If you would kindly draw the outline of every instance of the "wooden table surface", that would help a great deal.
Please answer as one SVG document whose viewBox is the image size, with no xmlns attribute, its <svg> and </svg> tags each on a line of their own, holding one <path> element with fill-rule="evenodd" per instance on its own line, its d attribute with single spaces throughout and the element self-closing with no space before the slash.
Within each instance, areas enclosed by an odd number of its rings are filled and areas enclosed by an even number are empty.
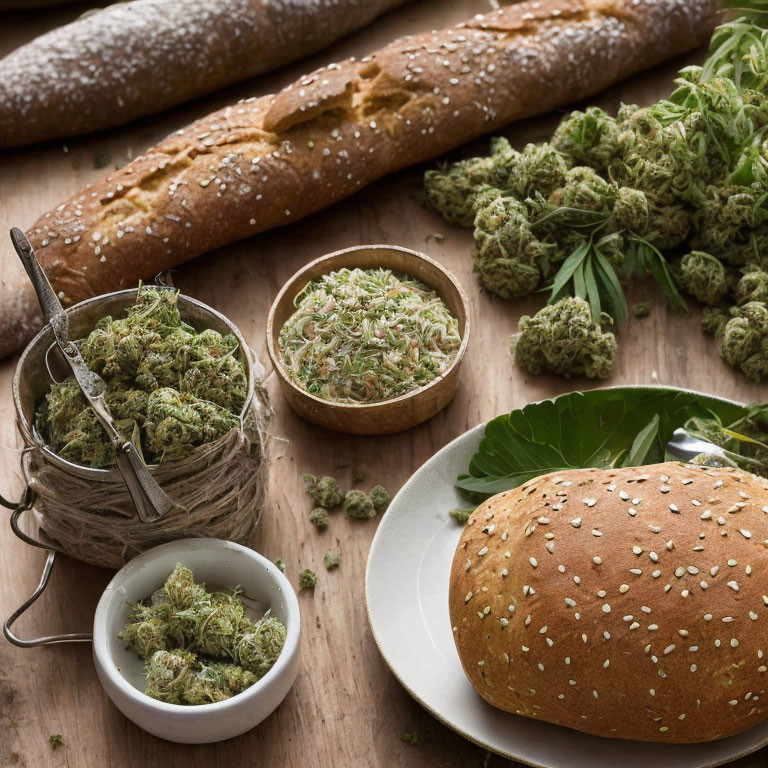
<svg viewBox="0 0 768 768">
<path fill-rule="evenodd" d="M 496 415 L 531 401 L 595 383 L 526 376 L 511 362 L 506 343 L 521 314 L 534 310 L 542 299 L 506 302 L 481 294 L 471 272 L 471 232 L 449 226 L 415 202 L 423 168 L 401 172 L 304 221 L 255 237 L 181 268 L 175 278 L 180 289 L 228 314 L 266 363 L 264 328 L 269 304 L 289 275 L 315 256 L 354 244 L 393 243 L 425 251 L 455 272 L 471 297 L 473 334 L 455 402 L 428 423 L 404 434 L 383 438 L 354 438 L 331 434 L 299 420 L 282 400 L 273 374 L 266 379 L 275 409 L 268 505 L 252 546 L 271 559 L 282 557 L 293 585 L 301 568 L 312 567 L 320 574 L 316 591 L 299 594 L 303 623 L 302 669 L 285 702 L 265 723 L 243 736 L 217 745 L 177 746 L 148 735 L 123 717 L 107 698 L 97 681 L 88 644 L 22 650 L 0 640 L 0 766 L 41 767 L 159 766 L 194 768 L 357 766 L 495 766 L 511 764 L 462 739 L 422 710 L 400 686 L 378 653 L 368 625 L 364 602 L 364 565 L 377 522 L 360 523 L 336 512 L 328 530 L 321 534 L 306 520 L 310 506 L 301 486 L 302 473 L 333 474 L 348 488 L 355 473 L 368 473 L 367 487 L 380 482 L 394 491 L 430 456 L 462 432 Z M 489 0 L 424 0 L 394 13 L 310 60 L 124 128 L 86 138 L 0 153 L 0 234 L 13 225 L 28 227 L 39 214 L 105 171 L 94 168 L 94 158 L 109 155 L 111 163 L 123 163 L 174 129 L 241 96 L 267 93 L 313 67 L 350 55 L 361 55 L 402 34 L 446 25 L 491 8 Z M 630 292 L 633 300 L 652 298 L 655 307 L 649 319 L 633 320 L 621 333 L 617 364 L 608 385 L 662 382 L 744 400 L 765 399 L 765 393 L 726 366 L 699 327 L 697 318 L 670 314 L 651 285 L 639 285 Z M 17 627 L 22 635 L 90 630 L 95 604 L 113 573 L 60 556 L 48 591 Z M 5 524 L 0 527 L 0 615 L 3 619 L 31 592 L 39 577 L 45 553 L 20 543 Z M 20 494 L 19 449 L 10 394 L 15 360 L 0 361 L 0 492 L 15 499 Z M 83 11 L 70 9 L 0 15 L 0 54 Z M 623 100 L 648 103 L 668 93 L 679 61 L 620 85 L 596 101 L 609 108 Z M 547 137 L 558 117 L 551 116 L 511 127 L 506 134 L 517 144 Z M 0 280 L 20 282 L 22 275 L 4 234 L 0 236 Z M 330 547 L 341 547 L 344 561 L 337 571 L 326 573 L 321 557 Z M 745 768 L 768 767 L 768 750 L 732 764 Z M 53 753 L 49 735 L 61 734 L 65 745 Z M 405 732 L 419 734 L 416 746 L 400 739 Z M 483 152 L 483 141 L 468 148 Z"/>
</svg>

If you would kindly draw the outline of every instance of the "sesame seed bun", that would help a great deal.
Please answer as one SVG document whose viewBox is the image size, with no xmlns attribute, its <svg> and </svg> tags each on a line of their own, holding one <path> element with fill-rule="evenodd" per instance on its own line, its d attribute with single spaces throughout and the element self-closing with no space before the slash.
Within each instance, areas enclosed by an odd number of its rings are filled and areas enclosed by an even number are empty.
<svg viewBox="0 0 768 768">
<path fill-rule="evenodd" d="M 672 462 L 644 467 L 609 470 L 589 469 L 552 473 L 485 501 L 470 518 L 455 553 L 450 582 L 450 615 L 457 649 L 467 677 L 483 699 L 502 710 L 555 723 L 599 736 L 680 743 L 720 739 L 754 726 L 767 716 L 768 641 L 768 480 L 739 470 L 706 468 Z"/>
</svg>

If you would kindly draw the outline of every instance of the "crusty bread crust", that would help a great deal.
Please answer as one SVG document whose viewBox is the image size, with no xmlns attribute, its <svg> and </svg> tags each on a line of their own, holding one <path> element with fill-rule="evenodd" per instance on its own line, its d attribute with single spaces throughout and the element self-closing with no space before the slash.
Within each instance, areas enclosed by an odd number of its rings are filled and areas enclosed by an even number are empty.
<svg viewBox="0 0 768 768">
<path fill-rule="evenodd" d="M 92 11 L 29 42 L 0 59 L 0 148 L 90 132 L 126 123 L 141 116 L 151 114 L 238 81 L 250 78 L 312 53 L 364 25 L 387 10 L 403 4 L 407 0 L 316 0 L 298 3 L 285 0 L 132 0 Z"/>
<path fill-rule="evenodd" d="M 669 463 L 611 471 L 577 470 L 544 475 L 482 504 L 471 516 L 455 554 L 450 581 L 450 615 L 459 656 L 469 680 L 484 699 L 500 709 L 598 735 L 651 741 L 698 742 L 721 738 L 747 729 L 767 717 L 768 613 L 768 480 L 740 471 Z"/>
<path fill-rule="evenodd" d="M 146 154 L 43 215 L 28 233 L 42 264 L 65 303 L 136 284 L 137 280 L 249 235 L 305 216 L 349 195 L 386 173 L 426 160 L 507 123 L 591 95 L 615 81 L 703 43 L 709 36 L 719 10 L 717 0 L 530 0 L 474 19 L 455 27 L 397 41 L 361 61 L 349 60 L 318 70 L 272 96 L 249 100 L 219 111 L 174 134 Z M 22 341 L 21 325 L 31 325 L 32 304 L 23 315 L 7 313 L 11 300 L 7 287 L 0 296 L 0 354 L 7 354 Z"/>
</svg>

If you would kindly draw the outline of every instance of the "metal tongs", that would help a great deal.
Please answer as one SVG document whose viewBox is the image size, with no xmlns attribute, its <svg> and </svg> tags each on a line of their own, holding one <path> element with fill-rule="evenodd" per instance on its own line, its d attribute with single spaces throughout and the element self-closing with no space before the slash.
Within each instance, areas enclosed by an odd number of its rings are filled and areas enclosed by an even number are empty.
<svg viewBox="0 0 768 768">
<path fill-rule="evenodd" d="M 55 341 L 46 354 L 46 364 L 52 379 L 59 384 L 71 371 L 101 425 L 116 449 L 116 464 L 135 506 L 139 519 L 145 522 L 152 522 L 161 518 L 177 506 L 163 490 L 149 472 L 134 444 L 120 433 L 115 424 L 105 399 L 106 385 L 103 379 L 88 367 L 78 347 L 69 337 L 68 317 L 35 255 L 29 240 L 21 230 L 14 227 L 10 232 L 13 245 L 34 287 L 45 320 L 51 327 Z"/>
</svg>

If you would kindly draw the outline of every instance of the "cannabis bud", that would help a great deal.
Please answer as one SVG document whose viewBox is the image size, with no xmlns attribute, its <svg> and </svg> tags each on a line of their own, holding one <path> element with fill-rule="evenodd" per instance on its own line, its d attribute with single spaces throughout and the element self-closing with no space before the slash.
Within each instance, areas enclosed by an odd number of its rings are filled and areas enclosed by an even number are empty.
<svg viewBox="0 0 768 768">
<path fill-rule="evenodd" d="M 316 507 L 310 512 L 309 521 L 320 530 L 325 529 L 329 523 L 329 517 L 326 509 L 322 507 Z"/>
<path fill-rule="evenodd" d="M 205 663 L 197 659 L 194 654 L 182 650 L 166 651 L 155 652 L 148 662 L 146 670 L 147 678 L 146 694 L 154 698 L 168 703 L 194 705 L 211 703 L 225 700 L 245 690 L 258 680 L 256 675 L 232 664 L 215 662 Z"/>
<path fill-rule="evenodd" d="M 755 267 L 745 270 L 738 283 L 737 292 L 738 301 L 741 303 L 756 301 L 768 304 L 768 272 Z"/>
<path fill-rule="evenodd" d="M 730 365 L 740 368 L 749 379 L 758 383 L 768 379 L 768 305 L 761 302 L 750 302 L 740 307 L 732 307 L 730 311 L 731 317 L 719 331 L 716 337 L 720 354 Z"/>
<path fill-rule="evenodd" d="M 552 139 L 552 145 L 559 151 L 570 158 L 573 165 L 586 165 L 598 170 L 606 170 L 618 152 L 618 141 L 619 127 L 617 121 L 598 107 L 590 107 L 584 112 L 574 111 L 563 118 Z"/>
<path fill-rule="evenodd" d="M 240 666 L 261 678 L 274 665 L 284 646 L 286 637 L 286 627 L 275 617 L 268 614 L 256 623 L 252 631 L 241 635 L 234 649 L 233 657 Z"/>
<path fill-rule="evenodd" d="M 285 642 L 286 632 L 282 623 L 268 613 L 255 624 L 247 615 L 237 588 L 233 594 L 207 592 L 204 586 L 196 583 L 190 570 L 178 564 L 163 586 L 153 594 L 148 603 L 140 603 L 132 607 L 128 623 L 119 634 L 120 638 L 146 660 L 147 694 L 162 701 L 178 704 L 200 704 L 224 700 L 250 686 L 269 670 L 279 655 Z"/>
<path fill-rule="evenodd" d="M 330 550 L 325 553 L 324 559 L 324 564 L 327 570 L 331 570 L 338 567 L 340 565 L 341 557 L 341 550 Z"/>
<path fill-rule="evenodd" d="M 326 476 L 318 480 L 312 475 L 306 474 L 304 478 L 305 489 L 317 505 L 327 510 L 331 509 L 342 503 L 343 499 L 342 493 L 336 480 L 332 477 Z"/>
<path fill-rule="evenodd" d="M 376 511 L 373 503 L 369 497 L 364 491 L 358 490 L 350 490 L 346 495 L 344 499 L 344 507 L 349 517 L 360 519 L 370 519 L 376 517 Z"/>
<path fill-rule="evenodd" d="M 449 511 L 449 515 L 454 518 L 454 519 L 458 524 L 463 526 L 467 523 L 470 516 L 476 510 L 473 508 L 454 508 Z"/>
<path fill-rule="evenodd" d="M 718 303 L 725 295 L 728 289 L 728 282 L 725 268 L 721 262 L 713 256 L 705 252 L 699 251 L 692 251 L 684 256 L 680 263 L 678 281 L 683 288 L 701 302 L 710 305 Z"/>
<path fill-rule="evenodd" d="M 633 313 L 634 317 L 639 319 L 647 317 L 651 314 L 652 308 L 650 302 L 638 302 L 633 305 Z"/>
<path fill-rule="evenodd" d="M 377 485 L 370 491 L 370 498 L 376 512 L 376 513 L 381 514 L 385 512 L 390 503 L 390 496 L 387 490 L 381 485 Z"/>
<path fill-rule="evenodd" d="M 299 575 L 298 579 L 300 590 L 312 590 L 316 587 L 317 581 L 317 575 L 312 569 L 304 569 Z"/>
<path fill-rule="evenodd" d="M 478 211 L 475 221 L 475 241 L 474 270 L 478 274 L 481 285 L 490 292 L 505 298 L 517 297 L 530 293 L 538 286 L 541 276 L 538 264 L 553 247 L 538 240 L 532 233 L 524 205 L 511 197 L 496 197 L 487 201 Z"/>
<path fill-rule="evenodd" d="M 545 369 L 568 378 L 573 375 L 583 374 L 590 378 L 604 378 L 608 376 L 615 360 L 616 343 L 615 336 L 610 330 L 612 324 L 608 315 L 603 315 L 599 323 L 594 322 L 587 302 L 579 298 L 566 298 L 545 307 L 532 317 L 523 315 L 519 324 L 519 333 L 512 341 L 512 350 L 517 364 L 530 373 L 537 374 Z"/>
<path fill-rule="evenodd" d="M 135 302 L 126 318 L 114 319 L 108 316 L 101 319 L 87 338 L 77 343 L 89 368 L 103 377 L 107 386 L 105 399 L 120 432 L 130 438 L 149 463 L 184 457 L 201 444 L 210 442 L 239 425 L 239 413 L 247 394 L 247 379 L 236 338 L 210 329 L 199 332 L 182 321 L 178 307 L 178 292 L 139 286 Z M 115 465 L 115 449 L 82 394 L 73 377 L 54 384 L 36 411 L 36 427 L 55 452 L 71 462 L 96 468 Z"/>
<path fill-rule="evenodd" d="M 424 182 L 424 191 L 427 202 L 449 222 L 471 228 L 474 218 L 473 198 L 477 187 L 487 183 L 495 161 L 490 157 L 481 157 L 458 162 L 445 171 L 430 170 L 425 173 Z"/>
</svg>

